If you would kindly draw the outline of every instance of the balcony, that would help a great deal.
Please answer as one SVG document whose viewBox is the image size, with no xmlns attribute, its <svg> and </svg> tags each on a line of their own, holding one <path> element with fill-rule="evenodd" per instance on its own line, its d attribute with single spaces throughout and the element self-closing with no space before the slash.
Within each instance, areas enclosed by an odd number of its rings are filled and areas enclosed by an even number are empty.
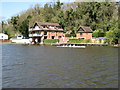
<svg viewBox="0 0 120 90">
<path fill-rule="evenodd" d="M 36 34 L 29 34 L 29 37 L 41 37 L 42 35 L 43 34 L 39 34 L 35 33 Z"/>
<path fill-rule="evenodd" d="M 41 30 L 40 28 L 30 28 L 29 31 Z"/>
</svg>

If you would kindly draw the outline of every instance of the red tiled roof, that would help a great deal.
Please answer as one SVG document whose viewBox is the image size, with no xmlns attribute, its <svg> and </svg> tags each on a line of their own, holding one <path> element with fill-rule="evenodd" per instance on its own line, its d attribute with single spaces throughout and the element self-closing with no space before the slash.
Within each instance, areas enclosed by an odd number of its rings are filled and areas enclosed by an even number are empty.
<svg viewBox="0 0 120 90">
<path fill-rule="evenodd" d="M 58 29 L 46 28 L 42 28 L 42 30 L 46 30 L 55 31 L 63 31 L 63 29 Z"/>
<path fill-rule="evenodd" d="M 42 24 L 43 25 L 50 25 L 61 26 L 57 23 L 53 23 L 47 22 L 36 22 L 36 23 L 40 28 Z M 56 28 L 42 28 L 42 30 L 46 30 L 57 31 L 63 31 L 63 29 L 61 27 L 60 29 Z"/>
<path fill-rule="evenodd" d="M 93 32 L 91 28 L 86 26 L 81 26 L 78 30 L 78 32 Z"/>
</svg>

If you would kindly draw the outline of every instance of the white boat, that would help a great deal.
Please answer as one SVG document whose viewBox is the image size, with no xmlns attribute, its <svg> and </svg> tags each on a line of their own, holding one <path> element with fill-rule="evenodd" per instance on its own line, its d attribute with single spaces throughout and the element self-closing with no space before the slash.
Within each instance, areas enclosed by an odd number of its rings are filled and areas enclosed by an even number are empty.
<svg viewBox="0 0 120 90">
<path fill-rule="evenodd" d="M 74 46 L 70 45 L 64 45 L 62 46 L 56 46 L 59 47 L 64 47 L 75 48 L 86 48 L 86 46 L 78 46 L 72 45 Z"/>
</svg>

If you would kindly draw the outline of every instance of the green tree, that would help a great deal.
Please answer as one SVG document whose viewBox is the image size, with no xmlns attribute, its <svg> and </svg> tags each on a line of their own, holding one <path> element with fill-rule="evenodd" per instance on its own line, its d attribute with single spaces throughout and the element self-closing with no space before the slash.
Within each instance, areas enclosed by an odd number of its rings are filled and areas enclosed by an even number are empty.
<svg viewBox="0 0 120 90">
<path fill-rule="evenodd" d="M 110 44 L 118 44 L 118 40 L 120 40 L 120 30 L 118 29 L 116 30 L 110 30 L 106 32 L 106 37 L 108 40 Z"/>
<path fill-rule="evenodd" d="M 28 37 L 29 33 L 28 29 L 29 27 L 29 19 L 28 21 L 27 19 L 23 21 L 20 25 L 19 30 L 24 37 Z"/>
<path fill-rule="evenodd" d="M 95 38 L 100 37 L 104 37 L 104 33 L 102 29 L 97 29 L 99 30 L 95 30 L 93 33 L 93 37 L 97 37 Z"/>
<path fill-rule="evenodd" d="M 13 26 L 15 28 L 13 29 L 17 31 L 18 27 L 18 22 L 19 16 L 15 16 L 11 18 L 10 22 Z"/>
</svg>

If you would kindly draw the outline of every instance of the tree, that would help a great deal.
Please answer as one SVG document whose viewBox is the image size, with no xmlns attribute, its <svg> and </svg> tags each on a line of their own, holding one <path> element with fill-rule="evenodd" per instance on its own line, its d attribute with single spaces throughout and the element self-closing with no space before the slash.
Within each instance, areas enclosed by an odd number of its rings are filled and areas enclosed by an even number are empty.
<svg viewBox="0 0 120 90">
<path fill-rule="evenodd" d="M 19 30 L 24 37 L 28 37 L 29 33 L 28 29 L 29 27 L 29 20 L 27 19 L 23 21 L 20 25 Z"/>
<path fill-rule="evenodd" d="M 3 20 L 1 26 L 2 24 L 2 31 L 0 31 L 0 32 L 4 32 L 4 24 L 5 24 Z"/>
<path fill-rule="evenodd" d="M 11 18 L 10 22 L 13 26 L 15 28 L 13 29 L 17 31 L 18 27 L 18 22 L 19 16 L 15 16 Z"/>
<path fill-rule="evenodd" d="M 99 30 L 95 30 L 93 33 L 93 37 L 97 37 L 95 38 L 100 37 L 104 37 L 104 33 L 102 29 L 97 29 Z"/>
<path fill-rule="evenodd" d="M 116 30 L 110 30 L 106 32 L 106 37 L 108 40 L 110 44 L 118 44 L 118 40 L 120 40 L 120 30 L 118 29 Z"/>
</svg>

